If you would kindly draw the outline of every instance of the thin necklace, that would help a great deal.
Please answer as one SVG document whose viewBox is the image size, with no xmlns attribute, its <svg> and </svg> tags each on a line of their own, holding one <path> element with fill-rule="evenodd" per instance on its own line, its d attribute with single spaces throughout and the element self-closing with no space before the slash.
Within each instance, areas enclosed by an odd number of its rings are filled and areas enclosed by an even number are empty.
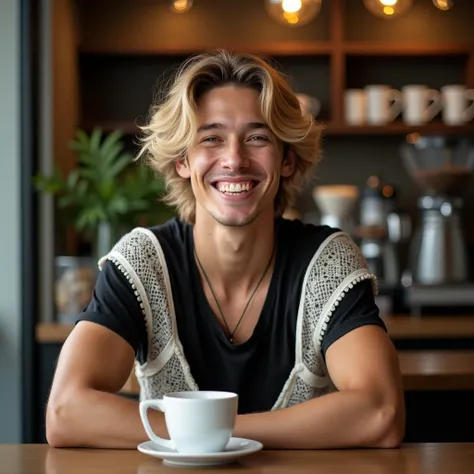
<svg viewBox="0 0 474 474">
<path fill-rule="evenodd" d="M 275 251 L 275 245 L 274 245 L 272 253 L 267 265 L 262 275 L 245 306 L 243 311 L 233 331 L 231 331 L 228 325 L 225 317 L 223 313 L 218 300 L 215 295 L 209 279 L 201 263 L 197 254 L 196 248 L 194 248 L 194 252 L 196 260 L 205 278 L 216 304 L 226 328 L 229 334 L 228 339 L 230 343 L 233 343 L 234 336 L 242 321 L 248 307 L 256 292 L 268 271 L 272 262 Z"/>
</svg>

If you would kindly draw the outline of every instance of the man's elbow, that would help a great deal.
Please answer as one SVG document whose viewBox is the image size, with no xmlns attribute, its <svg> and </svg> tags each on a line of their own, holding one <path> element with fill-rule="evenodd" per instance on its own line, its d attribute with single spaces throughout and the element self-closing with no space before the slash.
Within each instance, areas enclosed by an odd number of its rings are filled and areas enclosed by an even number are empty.
<svg viewBox="0 0 474 474">
<path fill-rule="evenodd" d="M 46 429 L 46 439 L 49 445 L 56 448 L 70 447 L 74 447 L 74 443 L 71 434 L 71 424 L 68 415 L 69 410 L 68 407 L 67 399 L 59 400 L 52 400 L 50 399 L 47 406 L 45 419 Z"/>
<path fill-rule="evenodd" d="M 405 413 L 403 405 L 402 406 L 398 406 L 391 404 L 393 405 L 386 405 L 378 409 L 376 417 L 377 418 L 374 443 L 373 442 L 374 447 L 381 448 L 398 448 L 402 444 L 405 433 Z"/>
</svg>

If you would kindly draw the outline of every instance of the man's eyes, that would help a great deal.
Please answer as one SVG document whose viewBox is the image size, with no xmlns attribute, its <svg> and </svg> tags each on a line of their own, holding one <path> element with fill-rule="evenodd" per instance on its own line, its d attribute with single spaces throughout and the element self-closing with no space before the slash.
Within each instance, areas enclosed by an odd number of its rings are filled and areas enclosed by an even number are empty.
<svg viewBox="0 0 474 474">
<path fill-rule="evenodd" d="M 258 141 L 262 140 L 265 141 L 269 141 L 269 138 L 266 136 L 258 135 L 254 135 L 249 138 L 250 141 Z"/>
<path fill-rule="evenodd" d="M 218 137 L 214 136 L 209 136 L 211 137 L 205 137 L 201 139 L 201 142 L 212 142 L 210 143 L 217 141 Z"/>
<path fill-rule="evenodd" d="M 269 142 L 270 138 L 264 135 L 253 135 L 244 140 L 247 142 Z M 200 143 L 210 143 L 212 144 L 218 142 L 219 140 L 223 141 L 225 140 L 217 136 L 209 136 L 201 138 Z"/>
</svg>

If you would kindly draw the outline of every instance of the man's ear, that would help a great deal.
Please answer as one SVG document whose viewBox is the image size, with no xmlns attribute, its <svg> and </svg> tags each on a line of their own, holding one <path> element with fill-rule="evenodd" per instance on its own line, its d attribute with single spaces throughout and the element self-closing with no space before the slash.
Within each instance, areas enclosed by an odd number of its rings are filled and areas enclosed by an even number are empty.
<svg viewBox="0 0 474 474">
<path fill-rule="evenodd" d="M 174 165 L 176 166 L 176 170 L 180 177 L 181 177 L 185 179 L 191 178 L 190 177 L 189 163 L 187 157 L 185 157 L 175 162 L 177 163 Z"/>
<path fill-rule="evenodd" d="M 285 156 L 283 157 L 281 173 L 281 176 L 286 178 L 292 176 L 295 170 L 296 162 L 296 156 L 294 152 L 290 147 L 286 152 Z"/>
</svg>

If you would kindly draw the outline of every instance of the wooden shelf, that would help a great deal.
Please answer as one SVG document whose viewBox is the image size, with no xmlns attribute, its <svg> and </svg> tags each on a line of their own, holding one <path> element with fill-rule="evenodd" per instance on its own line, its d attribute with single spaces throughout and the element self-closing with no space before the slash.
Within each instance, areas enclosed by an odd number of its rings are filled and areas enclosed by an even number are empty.
<svg viewBox="0 0 474 474">
<path fill-rule="evenodd" d="M 214 49 L 228 49 L 236 51 L 278 56 L 319 56 L 317 55 L 327 56 L 332 54 L 334 50 L 334 44 L 331 42 L 296 41 L 294 42 L 274 42 L 251 44 L 242 43 L 236 44 L 208 44 L 196 45 L 178 44 L 167 46 L 153 46 L 153 48 L 138 48 L 132 43 L 126 46 L 122 45 L 110 44 L 105 48 L 101 45 L 97 46 L 91 45 L 84 46 L 79 48 L 79 54 L 112 55 L 161 56 L 184 56 L 199 53 Z"/>
<path fill-rule="evenodd" d="M 328 123 L 325 130 L 325 135 L 402 135 L 413 133 L 418 133 L 422 135 L 462 135 L 474 133 L 474 122 L 463 126 L 449 126 L 442 123 L 431 123 L 421 126 L 413 126 L 405 124 L 401 122 L 395 122 L 390 124 L 382 126 L 353 126 L 342 124 L 336 124 Z"/>
<path fill-rule="evenodd" d="M 293 55 L 297 56 L 312 55 L 330 55 L 336 51 L 335 43 L 330 41 L 278 41 L 274 42 L 251 44 L 242 43 L 234 44 L 194 44 L 155 45 L 149 48 L 138 48 L 132 43 L 125 45 L 110 44 L 106 46 L 90 44 L 79 48 L 79 54 L 114 55 L 134 55 L 138 56 L 147 55 L 158 56 L 165 55 L 188 55 L 219 48 L 225 48 L 237 51 L 245 51 L 278 56 Z M 350 55 L 373 56 L 371 55 L 396 56 L 433 56 L 466 55 L 474 53 L 474 45 L 467 45 L 463 43 L 453 43 L 427 44 L 382 42 L 343 41 L 337 49 L 337 51 Z"/>
<path fill-rule="evenodd" d="M 474 45 L 470 46 L 465 44 L 452 43 L 432 44 L 417 44 L 410 43 L 406 44 L 402 44 L 382 42 L 346 42 L 342 44 L 342 51 L 348 55 L 353 55 L 370 56 L 375 55 L 392 56 L 428 56 L 468 55 L 474 53 Z"/>
<path fill-rule="evenodd" d="M 442 123 L 432 123 L 422 126 L 412 126 L 397 122 L 383 126 L 351 126 L 343 124 L 337 124 L 329 122 L 322 122 L 325 136 L 364 136 L 379 135 L 404 135 L 416 132 L 423 135 L 461 135 L 474 134 L 474 122 L 468 124 L 463 126 L 448 126 Z M 126 135 L 134 135 L 140 132 L 137 123 L 130 121 L 93 121 L 87 122 L 82 125 L 84 129 L 89 131 L 96 127 L 100 127 L 106 134 L 119 129 Z"/>
</svg>

